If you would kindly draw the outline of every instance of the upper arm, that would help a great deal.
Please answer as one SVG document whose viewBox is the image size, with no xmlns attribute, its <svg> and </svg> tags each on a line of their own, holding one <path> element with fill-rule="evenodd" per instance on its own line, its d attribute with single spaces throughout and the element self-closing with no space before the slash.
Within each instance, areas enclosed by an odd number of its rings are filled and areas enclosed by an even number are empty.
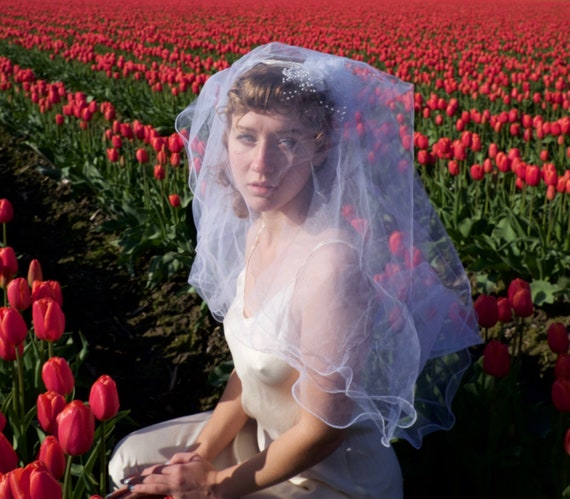
<svg viewBox="0 0 570 499">
<path fill-rule="evenodd" d="M 345 426 L 351 422 L 354 409 L 353 402 L 348 395 L 351 383 L 357 378 L 366 350 L 368 311 L 367 300 L 370 294 L 360 271 L 356 253 L 349 245 L 339 243 L 326 245 L 313 253 L 298 275 L 294 306 L 299 334 L 300 353 L 302 360 L 299 382 L 294 393 L 301 405 L 329 425 Z"/>
</svg>

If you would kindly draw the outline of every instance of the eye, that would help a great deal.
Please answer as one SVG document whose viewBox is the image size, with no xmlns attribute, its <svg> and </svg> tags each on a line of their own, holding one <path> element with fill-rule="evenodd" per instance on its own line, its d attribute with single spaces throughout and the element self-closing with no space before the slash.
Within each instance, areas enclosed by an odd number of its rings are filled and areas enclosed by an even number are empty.
<svg viewBox="0 0 570 499">
<path fill-rule="evenodd" d="M 284 138 L 280 138 L 278 142 L 279 145 L 283 148 L 290 150 L 294 149 L 298 144 L 299 143 L 298 139 L 291 137 L 286 137 Z"/>
<path fill-rule="evenodd" d="M 250 144 L 255 142 L 255 138 L 253 135 L 245 133 L 241 133 L 237 135 L 237 140 L 244 143 Z"/>
</svg>

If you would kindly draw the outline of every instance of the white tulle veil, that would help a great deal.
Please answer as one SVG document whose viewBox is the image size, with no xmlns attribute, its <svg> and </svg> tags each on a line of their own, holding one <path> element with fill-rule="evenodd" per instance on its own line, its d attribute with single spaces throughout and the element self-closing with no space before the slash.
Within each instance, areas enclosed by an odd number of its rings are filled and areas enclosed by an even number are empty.
<svg viewBox="0 0 570 499">
<path fill-rule="evenodd" d="M 385 446 L 394 438 L 404 438 L 418 448 L 424 435 L 436 429 L 450 427 L 454 420 L 450 407 L 463 373 L 470 363 L 468 347 L 479 342 L 469 283 L 452 243 L 434 211 L 413 167 L 413 87 L 364 63 L 274 42 L 255 49 L 229 67 L 209 78 L 197 99 L 178 116 L 176 125 L 185 142 L 191 170 L 190 187 L 194 195 L 193 210 L 197 234 L 196 254 L 189 280 L 207 304 L 214 317 L 221 322 L 241 290 L 247 250 L 260 219 L 257 212 L 236 213 L 236 193 L 227 152 L 227 117 L 228 93 L 238 79 L 259 64 L 283 66 L 283 79 L 296 85 L 297 93 L 310 92 L 323 96 L 330 122 L 325 160 L 313 169 L 307 215 L 299 236 L 288 236 L 286 247 L 256 280 L 258 311 L 254 317 L 257 328 L 239 338 L 249 346 L 282 357 L 300 373 L 293 387 L 293 396 L 305 408 L 334 427 L 346 427 L 362 419 L 372 419 L 379 426 Z M 333 395 L 336 408 L 325 407 L 314 397 L 315 389 Z M 273 307 L 270 301 L 282 296 L 285 288 L 287 306 Z"/>
</svg>

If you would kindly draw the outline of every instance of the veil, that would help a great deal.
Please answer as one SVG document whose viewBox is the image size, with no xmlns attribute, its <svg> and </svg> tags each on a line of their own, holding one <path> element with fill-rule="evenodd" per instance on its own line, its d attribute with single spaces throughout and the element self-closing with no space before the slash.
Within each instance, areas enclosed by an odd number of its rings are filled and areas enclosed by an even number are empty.
<svg viewBox="0 0 570 499">
<path fill-rule="evenodd" d="M 239 337 L 249 347 L 278 356 L 300 373 L 291 391 L 297 402 L 331 426 L 343 428 L 365 419 L 372 419 L 381 431 L 383 444 L 388 446 L 393 438 L 404 438 L 417 448 L 425 435 L 439 428 L 450 428 L 454 421 L 451 404 L 463 374 L 471 362 L 469 347 L 480 342 L 469 282 L 454 248 L 420 182 L 413 162 L 413 86 L 361 62 L 273 42 L 255 49 L 229 67 L 210 77 L 196 100 L 177 117 L 176 128 L 184 140 L 191 169 L 189 182 L 193 195 L 193 212 L 197 233 L 196 253 L 189 279 L 216 319 L 222 322 L 236 302 L 243 308 L 245 270 L 261 229 L 259 213 L 252 209 L 236 214 L 236 179 L 228 157 L 228 94 L 237 80 L 259 64 L 283 66 L 283 80 L 293 85 L 296 93 L 322 95 L 331 122 L 324 160 L 311 168 L 306 213 L 299 231 L 287 233 L 272 260 L 255 274 L 252 289 L 255 312 L 250 318 L 256 325 Z M 317 393 L 328 393 L 335 404 L 323 404 Z"/>
</svg>

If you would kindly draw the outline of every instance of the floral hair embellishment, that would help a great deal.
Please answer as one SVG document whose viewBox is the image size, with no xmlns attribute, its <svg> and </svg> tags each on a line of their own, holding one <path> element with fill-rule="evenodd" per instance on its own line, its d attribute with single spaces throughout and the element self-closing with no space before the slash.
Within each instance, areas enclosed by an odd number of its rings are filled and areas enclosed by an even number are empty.
<svg viewBox="0 0 570 499">
<path fill-rule="evenodd" d="M 306 69 L 304 69 L 298 65 L 283 68 L 283 82 L 294 82 L 298 87 L 300 92 L 314 93 L 324 90 L 324 83 L 322 79 L 318 79 L 315 75 L 310 74 Z"/>
</svg>

